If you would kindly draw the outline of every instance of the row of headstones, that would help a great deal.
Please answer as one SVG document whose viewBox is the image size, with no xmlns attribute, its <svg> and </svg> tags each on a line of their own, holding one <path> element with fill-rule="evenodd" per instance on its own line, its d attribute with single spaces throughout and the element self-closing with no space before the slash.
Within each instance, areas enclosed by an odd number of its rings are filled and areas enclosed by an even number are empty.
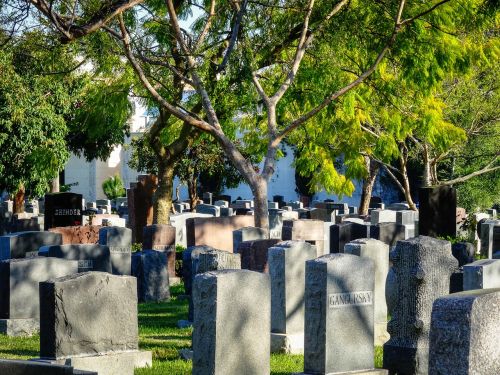
<svg viewBox="0 0 500 375">
<path fill-rule="evenodd" d="M 40 358 L 27 361 L 16 361 L 0 360 L 0 373 L 18 375 L 53 375 L 66 374 L 133 375 L 135 368 L 152 366 L 152 353 L 148 351 L 139 351 L 138 342 L 137 293 L 136 277 L 121 276 L 100 272 L 85 272 L 57 278 L 39 283 L 39 294 L 40 338 Z"/>
<path fill-rule="evenodd" d="M 241 261 L 238 254 L 225 253 L 209 248 L 190 248 L 185 253 L 186 277 L 185 284 L 187 292 L 193 295 L 190 311 L 194 320 L 193 345 L 193 374 L 224 374 L 231 373 L 268 374 L 270 349 L 298 346 L 302 340 L 305 357 L 305 373 L 323 374 L 373 369 L 373 347 L 380 335 L 384 335 L 387 315 L 383 290 L 388 267 L 388 247 L 376 240 L 359 240 L 346 246 L 346 254 L 332 254 L 316 258 L 315 248 L 307 243 L 291 241 L 277 244 L 269 250 L 269 278 L 262 274 L 245 270 L 235 271 Z M 430 316 L 433 301 L 449 293 L 449 277 L 459 264 L 451 255 L 451 243 L 426 237 L 419 237 L 405 241 L 400 241 L 391 255 L 393 266 L 387 278 L 387 304 L 392 318 L 387 326 L 392 338 L 384 346 L 384 367 L 398 373 L 427 373 Z M 436 367 L 443 366 L 437 358 L 444 353 L 453 352 L 453 359 L 467 368 L 477 351 L 467 352 L 463 347 L 471 342 L 459 342 L 457 347 L 449 344 L 449 330 L 439 331 L 440 325 L 452 324 L 466 332 L 475 332 L 491 325 L 499 311 L 500 292 L 474 292 L 454 294 L 439 305 L 445 308 L 456 308 L 455 304 L 461 304 L 464 313 L 473 307 L 472 300 L 476 300 L 475 314 L 482 320 L 471 325 L 471 321 L 433 322 L 435 343 L 431 343 L 431 361 Z M 495 358 L 491 364 L 477 364 L 479 369 L 499 368 L 498 348 L 489 345 L 499 337 L 485 332 L 474 335 L 473 340 L 484 340 L 479 346 L 487 358 Z M 483 296 L 489 293 L 495 302 L 486 307 L 482 306 Z M 442 318 L 447 316 L 443 313 L 435 312 Z M 445 373 L 457 373 L 449 369 Z"/>
</svg>

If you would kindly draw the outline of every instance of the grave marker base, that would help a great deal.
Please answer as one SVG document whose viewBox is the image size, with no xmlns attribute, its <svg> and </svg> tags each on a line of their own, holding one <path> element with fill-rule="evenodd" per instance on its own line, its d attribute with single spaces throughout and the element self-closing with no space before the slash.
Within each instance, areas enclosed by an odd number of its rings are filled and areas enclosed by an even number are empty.
<svg viewBox="0 0 500 375">
<path fill-rule="evenodd" d="M 388 370 L 382 369 L 372 369 L 370 370 L 353 371 L 345 372 L 341 372 L 329 373 L 321 374 L 322 375 L 386 375 L 388 374 Z M 320 375 L 320 374 L 300 373 L 293 373 L 293 375 Z"/>
<path fill-rule="evenodd" d="M 56 360 L 44 359 L 36 359 L 35 361 L 43 362 L 53 364 L 65 365 L 87 371 L 92 371 L 96 372 L 100 375 L 134 375 L 134 368 L 152 367 L 152 351 L 129 351 L 131 352 L 110 353 L 105 355 L 95 356 L 74 357 Z"/>
<path fill-rule="evenodd" d="M 275 333 L 271 333 L 271 353 L 299 354 L 304 354 L 304 334 L 291 334 Z"/>
<path fill-rule="evenodd" d="M 32 336 L 40 331 L 40 323 L 38 319 L 33 319 L 26 318 L 22 319 L 0 319 L 0 334 L 4 334 L 8 336 L 15 337 L 25 337 Z"/>
</svg>

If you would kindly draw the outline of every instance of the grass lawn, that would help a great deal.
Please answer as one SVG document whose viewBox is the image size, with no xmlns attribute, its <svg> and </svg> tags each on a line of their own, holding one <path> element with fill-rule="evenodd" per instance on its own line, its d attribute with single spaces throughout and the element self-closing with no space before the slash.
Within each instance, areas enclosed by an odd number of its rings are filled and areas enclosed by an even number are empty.
<svg viewBox="0 0 500 375">
<path fill-rule="evenodd" d="M 189 348 L 191 344 L 191 328 L 179 329 L 176 325 L 178 320 L 187 318 L 188 305 L 185 299 L 179 298 L 183 291 L 183 286 L 175 286 L 171 288 L 172 298 L 170 302 L 156 304 L 152 303 L 139 305 L 139 319 L 140 349 L 153 351 L 153 368 L 137 369 L 134 375 L 162 375 L 169 374 L 176 375 L 191 374 L 191 361 L 185 361 L 179 358 L 178 350 L 185 348 Z M 23 359 L 39 357 L 39 335 L 28 338 L 14 338 L 0 335 L 0 358 Z M 271 375 L 283 375 L 303 371 L 303 355 L 294 355 L 272 354 L 271 359 Z M 375 353 L 375 367 L 382 367 L 382 348 L 377 347 Z"/>
</svg>

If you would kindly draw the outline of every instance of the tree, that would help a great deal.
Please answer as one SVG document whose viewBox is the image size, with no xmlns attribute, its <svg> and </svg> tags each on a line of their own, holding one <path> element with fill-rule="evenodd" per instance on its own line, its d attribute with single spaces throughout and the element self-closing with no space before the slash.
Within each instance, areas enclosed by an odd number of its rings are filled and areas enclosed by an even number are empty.
<svg viewBox="0 0 500 375">
<path fill-rule="evenodd" d="M 374 1 L 361 2 L 342 0 L 333 2 L 327 1 L 317 5 L 314 0 L 272 3 L 250 2 L 222 2 L 210 1 L 207 8 L 201 5 L 205 13 L 191 30 L 181 29 L 178 13 L 184 16 L 200 3 L 166 0 L 166 9 L 154 0 L 143 5 L 149 10 L 141 22 L 155 24 L 174 36 L 179 55 L 174 55 L 160 42 L 151 44 L 154 48 L 144 49 L 144 41 L 152 35 L 142 33 L 144 28 L 130 21 L 131 12 L 126 11 L 143 1 L 112 1 L 101 7 L 89 1 L 89 7 L 64 8 L 58 1 L 50 7 L 45 0 L 32 0 L 33 5 L 49 20 L 64 42 L 75 40 L 100 30 L 105 31 L 122 43 L 123 51 L 144 87 L 165 112 L 179 119 L 188 125 L 210 134 L 218 143 L 249 185 L 254 195 L 256 225 L 268 230 L 267 197 L 267 184 L 274 172 L 279 147 L 281 142 L 297 130 L 332 108 L 339 99 L 349 94 L 375 72 L 387 54 L 404 57 L 412 50 L 415 31 L 419 34 L 428 33 L 436 43 L 440 41 L 442 20 L 452 24 L 472 15 L 481 1 L 467 1 L 455 7 L 451 0 L 406 4 L 405 0 L 384 2 Z M 257 172 L 225 131 L 224 122 L 219 118 L 221 89 L 238 86 L 259 95 L 252 102 L 262 104 L 266 111 L 265 120 L 257 124 L 254 134 L 265 144 L 266 154 L 263 168 Z M 160 93 L 162 82 L 155 74 L 160 68 L 194 88 L 202 107 L 199 115 L 182 107 L 179 102 Z M 323 50 L 334 56 L 335 70 L 321 70 L 330 64 L 320 64 L 316 69 L 317 76 L 324 79 L 320 88 L 314 80 L 308 86 L 303 78 L 303 87 L 312 91 L 315 97 L 306 104 L 305 111 L 297 113 L 292 103 L 304 109 L 303 97 L 290 98 L 290 87 L 296 87 L 302 64 L 312 67 Z M 345 177 L 340 176 L 330 160 L 324 169 L 335 174 L 331 185 L 346 191 L 352 187 Z M 359 174 L 362 157 L 345 161 L 352 164 L 353 175 Z M 353 53 L 337 57 L 334 49 L 339 46 Z M 179 56 L 186 69 L 179 72 L 174 60 Z M 245 105 L 242 109 L 257 113 L 254 103 L 254 111 Z M 221 58 L 213 58 L 220 50 L 224 51 Z M 217 76 L 209 75 L 215 65 Z M 432 61 L 440 64 L 436 58 L 428 54 Z M 160 17 L 165 12 L 169 18 Z"/>
<path fill-rule="evenodd" d="M 112 176 L 105 180 L 102 184 L 102 188 L 106 196 L 109 200 L 113 200 L 119 197 L 125 197 L 126 193 L 123 181 L 118 174 L 114 176 Z"/>
</svg>

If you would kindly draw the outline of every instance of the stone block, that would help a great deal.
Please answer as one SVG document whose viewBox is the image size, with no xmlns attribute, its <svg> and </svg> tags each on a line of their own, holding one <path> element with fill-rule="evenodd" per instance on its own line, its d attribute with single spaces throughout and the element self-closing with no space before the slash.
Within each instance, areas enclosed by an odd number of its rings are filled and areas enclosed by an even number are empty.
<svg viewBox="0 0 500 375">
<path fill-rule="evenodd" d="M 137 278 L 137 292 L 139 302 L 158 302 L 170 299 L 169 280 L 169 276 L 167 268 L 167 253 L 153 250 L 144 250 L 132 254 L 132 275 Z"/>
<path fill-rule="evenodd" d="M 452 253 L 454 257 L 458 260 L 460 267 L 470 263 L 474 262 L 474 247 L 471 243 L 465 242 L 458 242 L 453 244 L 452 245 Z"/>
<path fill-rule="evenodd" d="M 416 220 L 417 222 L 418 220 L 418 211 L 408 210 L 404 210 L 400 211 L 396 211 L 396 222 L 397 224 L 406 225 L 414 225 Z"/>
<path fill-rule="evenodd" d="M 370 237 L 381 241 L 387 244 L 391 247 L 395 246 L 397 242 L 401 240 L 405 240 L 406 233 L 404 226 L 393 222 L 383 222 L 378 224 L 370 226 Z"/>
<path fill-rule="evenodd" d="M 95 244 L 73 244 L 67 245 L 44 246 L 40 248 L 39 253 L 40 256 L 53 257 L 78 261 L 78 272 L 98 271 L 111 273 L 112 269 L 111 267 L 110 252 L 109 247 Z"/>
<path fill-rule="evenodd" d="M 220 217 L 221 215 L 221 211 L 219 206 L 206 204 L 198 204 L 195 209 L 197 213 L 209 214 L 212 216 L 216 217 Z"/>
<path fill-rule="evenodd" d="M 354 223 L 348 222 L 343 222 L 343 223 L 331 225 L 330 228 L 330 253 L 343 253 L 345 244 L 352 240 L 352 230 Z"/>
<path fill-rule="evenodd" d="M 0 259 L 3 260 L 29 257 L 36 256 L 40 247 L 48 245 L 58 245 L 62 244 L 62 236 L 58 233 L 33 231 L 31 232 L 21 232 L 5 235 L 0 237 Z"/>
<path fill-rule="evenodd" d="M 497 320 L 500 315 L 500 289 L 487 289 L 459 293 L 439 298 L 433 303 L 430 332 L 429 361 L 429 375 L 448 374 L 460 375 L 477 374 L 491 375 L 500 374 L 500 347 L 499 343 L 500 331 L 500 325 Z"/>
<path fill-rule="evenodd" d="M 34 361 L 12 360 L 0 359 L 0 374 L 11 375 L 98 375 L 97 372 L 92 372 L 79 370 L 75 370 L 72 366 L 52 364 Z"/>
<path fill-rule="evenodd" d="M 306 219 L 302 219 L 298 220 L 284 220 L 283 224 L 282 235 L 282 240 L 304 241 L 308 242 L 316 246 L 317 255 L 323 254 L 324 248 L 324 226 L 323 221 Z"/>
<path fill-rule="evenodd" d="M 269 276 L 264 274 L 245 270 L 225 270 L 200 274 L 195 278 L 193 294 L 195 308 L 193 338 L 193 375 L 204 375 L 208 374 L 219 375 L 237 374 L 254 375 L 270 375 L 270 291 Z"/>
<path fill-rule="evenodd" d="M 67 192 L 62 193 L 57 193 L 45 194 L 44 213 L 45 214 L 44 229 L 47 230 L 54 227 L 77 226 L 83 225 L 83 199 L 81 194 Z"/>
<path fill-rule="evenodd" d="M 244 227 L 233 231 L 233 252 L 236 253 L 238 252 L 238 247 L 241 242 L 248 241 L 267 239 L 267 234 L 263 229 L 255 227 Z"/>
<path fill-rule="evenodd" d="M 241 268 L 245 269 L 259 272 L 268 273 L 268 253 L 270 248 L 275 245 L 281 240 L 277 239 L 262 239 L 264 240 L 247 241 L 241 242 L 238 247 L 238 252 L 241 256 Z"/>
<path fill-rule="evenodd" d="M 188 212 L 184 212 L 179 214 L 174 214 L 170 216 L 170 223 L 175 229 L 175 246 L 180 245 L 187 249 L 187 239 L 186 220 L 190 218 L 201 217 L 213 217 L 207 214 L 201 214 Z"/>
<path fill-rule="evenodd" d="M 372 260 L 348 254 L 330 254 L 306 262 L 305 315 L 304 368 L 304 374 L 328 374 L 364 370 L 370 370 L 374 368 L 374 339 L 373 335 L 374 319 L 373 311 L 374 267 Z"/>
<path fill-rule="evenodd" d="M 480 230 L 481 251 L 481 255 L 491 259 L 493 254 L 498 250 L 500 250 L 500 220 L 486 220 L 481 223 Z"/>
<path fill-rule="evenodd" d="M 463 268 L 464 273 L 463 282 L 464 282 L 463 287 L 464 291 L 477 289 L 500 288 L 500 260 L 496 259 L 482 259 L 466 265 Z"/>
<path fill-rule="evenodd" d="M 111 269 L 113 274 L 120 275 L 131 275 L 131 259 L 132 237 L 132 232 L 130 229 L 121 227 L 113 227 L 102 227 L 99 231 L 99 244 L 109 248 L 110 254 Z"/>
<path fill-rule="evenodd" d="M 372 225 L 376 225 L 380 223 L 385 223 L 389 222 L 393 223 L 396 222 L 396 211 L 390 210 L 375 210 L 371 211 L 371 223 Z"/>
<path fill-rule="evenodd" d="M 374 308 L 374 343 L 377 347 L 383 345 L 389 338 L 387 331 L 387 307 L 385 295 L 385 286 L 387 277 L 389 270 L 389 246 L 383 242 L 373 239 L 357 239 L 346 244 L 344 248 L 344 253 L 355 255 L 373 260 L 375 269 L 374 278 L 374 296 L 373 300 Z"/>
<path fill-rule="evenodd" d="M 384 345 L 383 367 L 391 373 L 424 375 L 428 373 L 429 333 L 431 312 L 434 300 L 449 293 L 451 275 L 458 267 L 458 261 L 451 255 L 451 246 L 449 242 L 425 236 L 421 236 L 407 240 L 399 241 L 394 249 L 390 254 L 390 259 L 393 265 L 388 274 L 386 285 L 386 297 L 388 309 L 391 317 L 387 327 L 391 339 Z"/>
<path fill-rule="evenodd" d="M 455 237 L 457 233 L 456 218 L 456 213 L 457 201 L 455 188 L 448 186 L 438 186 L 440 187 L 422 188 L 419 189 L 419 231 L 420 235 L 435 237 L 443 236 L 444 237 L 448 236 Z"/>
<path fill-rule="evenodd" d="M 270 209 L 268 210 L 269 216 L 269 237 L 272 239 L 280 239 L 280 241 L 282 237 L 283 217 L 283 211 L 279 209 Z"/>
<path fill-rule="evenodd" d="M 99 231 L 102 226 L 87 225 L 82 226 L 77 226 L 55 227 L 50 229 L 49 231 L 55 233 L 60 233 L 62 236 L 62 245 L 71 244 L 97 244 L 99 241 Z"/>
</svg>

